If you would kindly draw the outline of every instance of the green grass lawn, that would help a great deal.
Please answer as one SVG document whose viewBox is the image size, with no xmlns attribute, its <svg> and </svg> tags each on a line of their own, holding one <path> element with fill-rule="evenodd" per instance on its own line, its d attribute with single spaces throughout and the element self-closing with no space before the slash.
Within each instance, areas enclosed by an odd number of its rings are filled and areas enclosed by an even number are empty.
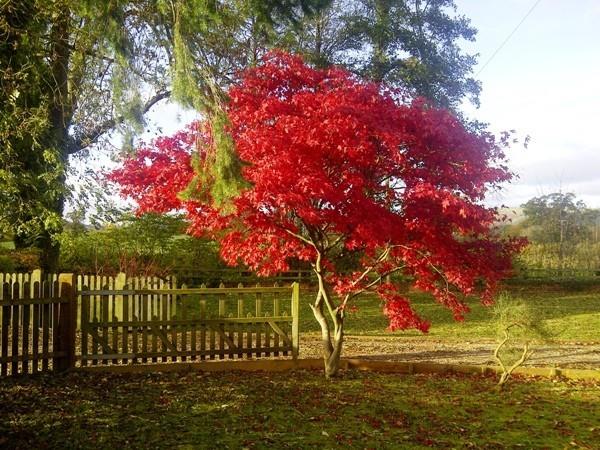
<svg viewBox="0 0 600 450">
<path fill-rule="evenodd" d="M 576 290 L 527 287 L 510 287 L 511 296 L 522 298 L 534 307 L 544 319 L 553 339 L 559 341 L 600 342 L 600 291 L 593 289 Z M 393 333 L 400 336 L 409 336 L 427 339 L 439 339 L 457 341 L 473 339 L 495 339 L 496 328 L 493 322 L 493 312 L 491 308 L 482 306 L 475 298 L 469 302 L 471 309 L 464 322 L 456 322 L 449 310 L 436 303 L 430 295 L 412 292 L 408 294 L 418 312 L 433 323 L 427 335 L 412 330 Z M 358 308 L 358 312 L 347 315 L 346 332 L 353 335 L 391 335 L 386 331 L 387 323 L 386 318 L 382 315 L 380 300 L 372 296 L 360 298 L 355 303 Z M 308 304 L 312 297 L 310 292 L 303 291 L 301 297 L 301 332 L 315 332 L 319 330 Z"/>
<path fill-rule="evenodd" d="M 0 448 L 40 448 L 292 448 L 458 448 L 597 448 L 600 441 L 600 385 L 517 379 L 503 393 L 496 392 L 494 378 L 459 376 L 440 376 L 380 374 L 348 371 L 335 381 L 325 381 L 321 372 L 298 371 L 285 373 L 245 373 L 124 375 L 74 374 L 59 376 L 0 380 Z"/>
</svg>

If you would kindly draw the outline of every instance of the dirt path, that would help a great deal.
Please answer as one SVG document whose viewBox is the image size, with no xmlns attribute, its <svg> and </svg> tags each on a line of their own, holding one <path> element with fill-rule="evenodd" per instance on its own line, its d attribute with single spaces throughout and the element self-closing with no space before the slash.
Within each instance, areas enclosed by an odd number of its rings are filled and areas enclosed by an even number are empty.
<svg viewBox="0 0 600 450">
<path fill-rule="evenodd" d="M 422 340 L 411 338 L 376 336 L 345 336 L 343 356 L 348 357 L 359 357 L 369 359 L 442 363 L 483 364 L 495 364 L 492 356 L 494 345 L 494 341 L 480 342 L 458 342 L 454 343 L 446 341 Z M 559 344 L 534 346 L 534 354 L 526 364 L 532 366 L 551 366 L 577 368 L 600 369 L 600 343 L 585 344 L 581 343 L 561 343 Z M 300 349 L 300 357 L 321 357 L 320 336 L 315 334 L 305 334 L 301 336 Z"/>
</svg>

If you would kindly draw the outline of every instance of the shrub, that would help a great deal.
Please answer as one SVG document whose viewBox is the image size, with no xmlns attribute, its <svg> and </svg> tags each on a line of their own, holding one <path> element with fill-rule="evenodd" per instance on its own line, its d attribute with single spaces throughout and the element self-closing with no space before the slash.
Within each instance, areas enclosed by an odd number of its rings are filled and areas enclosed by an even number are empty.
<svg viewBox="0 0 600 450">
<path fill-rule="evenodd" d="M 501 389 L 508 380 L 515 369 L 523 365 L 533 354 L 532 344 L 537 340 L 545 340 L 550 337 L 547 329 L 544 325 L 544 317 L 540 310 L 535 308 L 520 298 L 513 298 L 505 293 L 500 295 L 494 306 L 494 314 L 498 339 L 498 343 L 494 350 L 494 357 L 502 371 L 498 385 Z"/>
</svg>

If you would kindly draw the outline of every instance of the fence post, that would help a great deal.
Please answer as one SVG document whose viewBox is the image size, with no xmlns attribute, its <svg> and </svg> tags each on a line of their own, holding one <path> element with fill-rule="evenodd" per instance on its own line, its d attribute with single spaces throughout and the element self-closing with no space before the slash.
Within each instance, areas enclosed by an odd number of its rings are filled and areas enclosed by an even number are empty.
<svg viewBox="0 0 600 450">
<path fill-rule="evenodd" d="M 76 278 L 74 274 L 59 274 L 58 281 L 60 288 L 60 298 L 68 301 L 65 303 L 60 303 L 59 309 L 58 332 L 58 341 L 55 345 L 54 352 L 62 351 L 66 352 L 66 356 L 55 359 L 55 370 L 60 371 L 65 371 L 75 366 L 75 339 L 77 323 L 77 291 Z"/>
<path fill-rule="evenodd" d="M 292 285 L 292 347 L 292 356 L 294 360 L 298 358 L 299 352 L 299 283 L 295 281 Z"/>
</svg>

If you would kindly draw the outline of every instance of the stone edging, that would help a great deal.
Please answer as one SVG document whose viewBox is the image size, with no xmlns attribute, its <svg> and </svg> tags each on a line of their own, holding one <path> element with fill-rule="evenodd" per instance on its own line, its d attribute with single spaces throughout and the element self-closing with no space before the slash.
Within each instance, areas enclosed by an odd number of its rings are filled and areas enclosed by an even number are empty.
<svg viewBox="0 0 600 450">
<path fill-rule="evenodd" d="M 257 371 L 278 372 L 299 369 L 317 370 L 323 368 L 323 361 L 319 357 L 294 360 L 252 360 L 210 361 L 135 365 L 95 366 L 79 368 L 78 371 L 95 372 L 128 373 L 172 372 L 190 372 Z M 494 374 L 500 372 L 500 368 L 495 366 L 475 365 L 446 364 L 419 362 L 405 362 L 361 359 L 357 358 L 342 358 L 341 368 L 346 370 L 350 369 L 388 373 L 414 374 L 453 373 L 478 374 Z M 559 377 L 576 380 L 589 380 L 600 381 L 600 369 L 577 369 L 546 367 L 522 367 L 515 370 L 513 374 L 544 377 L 548 378 Z"/>
</svg>

